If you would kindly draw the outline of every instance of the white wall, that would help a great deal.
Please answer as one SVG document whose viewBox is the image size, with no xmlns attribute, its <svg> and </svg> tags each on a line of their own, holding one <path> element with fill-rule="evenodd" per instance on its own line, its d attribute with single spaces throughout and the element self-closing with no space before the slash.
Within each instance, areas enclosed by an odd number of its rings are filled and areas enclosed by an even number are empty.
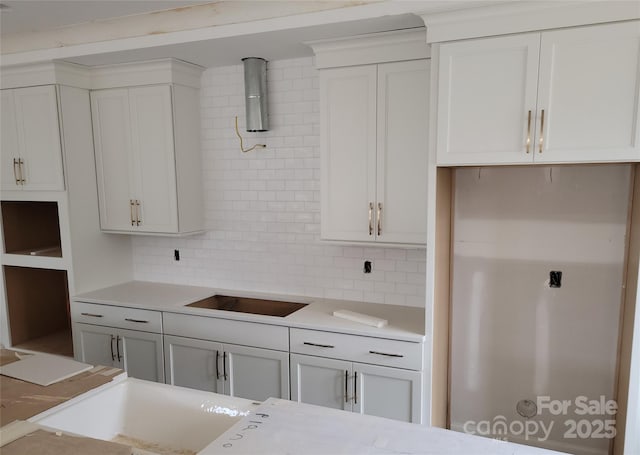
<svg viewBox="0 0 640 455">
<path fill-rule="evenodd" d="M 319 130 L 318 75 L 311 58 L 268 62 L 269 106 L 271 129 L 268 133 L 249 134 L 244 131 L 244 90 L 242 65 L 209 69 L 203 73 L 201 95 L 205 219 L 208 230 L 206 234 L 180 239 L 153 237 L 135 237 L 133 243 L 134 279 L 209 286 L 237 290 L 247 290 L 424 307 L 425 285 L 425 250 L 332 245 L 319 241 Z M 239 115 L 239 124 L 246 146 L 265 141 L 267 148 L 242 154 L 234 129 L 234 115 Z M 373 261 L 373 272 L 367 275 L 362 272 L 364 259 Z M 181 259 L 178 263 L 173 258 L 173 249 L 180 249 Z"/>
<path fill-rule="evenodd" d="M 583 395 L 595 400 L 604 395 L 608 401 L 614 397 L 620 311 L 624 278 L 624 265 L 631 168 L 627 165 L 572 166 L 460 169 L 456 170 L 452 305 L 451 423 L 458 430 L 468 421 L 492 420 L 503 415 L 508 422 L 526 420 L 515 412 L 518 400 L 548 396 L 553 400 L 571 400 L 567 415 L 552 416 L 546 409 L 532 420 L 553 423 L 550 440 L 538 445 L 577 454 L 607 454 L 609 439 L 564 439 L 567 419 L 600 421 L 616 417 L 605 415 L 581 416 L 574 414 L 576 397 Z M 550 270 L 563 271 L 562 288 L 549 288 Z M 509 440 L 519 441 L 513 434 Z"/>
</svg>

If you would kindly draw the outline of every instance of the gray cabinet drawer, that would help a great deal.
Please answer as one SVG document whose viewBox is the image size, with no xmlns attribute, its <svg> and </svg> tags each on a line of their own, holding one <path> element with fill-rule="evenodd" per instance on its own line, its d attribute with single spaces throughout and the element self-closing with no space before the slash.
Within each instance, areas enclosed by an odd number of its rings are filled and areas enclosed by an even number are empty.
<svg viewBox="0 0 640 455">
<path fill-rule="evenodd" d="M 289 351 L 289 328 L 265 324 L 200 316 L 169 313 L 164 312 L 163 316 L 164 334 L 171 335 L 249 346 L 285 351 Z"/>
<path fill-rule="evenodd" d="M 351 335 L 313 330 L 291 328 L 290 333 L 290 352 L 360 362 L 370 364 L 388 366 L 416 370 L 422 370 L 423 348 L 423 343 L 417 343 L 354 335 Z"/>
<path fill-rule="evenodd" d="M 139 309 L 117 306 L 80 302 L 74 301 L 71 305 L 71 313 L 73 322 L 77 322 L 105 326 L 158 333 L 162 333 L 162 319 L 161 312 L 157 311 Z"/>
</svg>

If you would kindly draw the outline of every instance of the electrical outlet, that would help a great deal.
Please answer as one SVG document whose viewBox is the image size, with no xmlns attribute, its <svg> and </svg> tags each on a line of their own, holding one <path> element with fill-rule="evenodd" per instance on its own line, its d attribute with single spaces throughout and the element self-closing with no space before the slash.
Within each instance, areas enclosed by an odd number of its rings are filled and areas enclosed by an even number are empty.
<svg viewBox="0 0 640 455">
<path fill-rule="evenodd" d="M 371 273 L 372 267 L 372 262 L 370 261 L 364 261 L 364 266 L 363 271 L 366 275 L 367 274 Z"/>
<path fill-rule="evenodd" d="M 560 271 L 550 271 L 549 278 L 549 286 L 552 288 L 560 288 L 561 286 L 562 276 L 562 272 Z"/>
</svg>

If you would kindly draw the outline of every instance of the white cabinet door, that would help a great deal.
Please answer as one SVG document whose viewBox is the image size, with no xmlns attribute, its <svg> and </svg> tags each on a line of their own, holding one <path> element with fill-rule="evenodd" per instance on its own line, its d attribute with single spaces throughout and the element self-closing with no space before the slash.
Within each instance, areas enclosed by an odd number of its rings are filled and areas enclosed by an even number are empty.
<svg viewBox="0 0 640 455">
<path fill-rule="evenodd" d="M 321 145 L 322 150 L 321 163 L 321 235 L 323 239 L 354 241 L 374 241 L 373 219 L 375 199 L 376 133 L 376 87 L 377 71 L 375 65 L 353 67 L 322 70 L 320 76 Z"/>
<path fill-rule="evenodd" d="M 112 328 L 80 323 L 73 323 L 74 356 L 78 361 L 95 365 L 114 366 L 118 366 L 116 342 L 116 336 Z"/>
<path fill-rule="evenodd" d="M 125 370 L 129 376 L 141 379 L 158 382 L 164 382 L 164 372 L 162 338 L 160 334 L 80 323 L 73 323 L 74 354 L 77 360 L 91 364 L 117 367 Z"/>
<path fill-rule="evenodd" d="M 92 102 L 101 222 L 102 230 L 129 232 L 174 233 L 179 231 L 178 218 L 176 168 L 174 148 L 172 94 L 171 87 L 167 85 L 116 89 L 106 89 L 92 92 Z"/>
<path fill-rule="evenodd" d="M 447 43 L 440 46 L 438 59 L 437 162 L 441 165 L 526 163 L 532 161 L 536 105 L 540 34 L 535 33 L 520 35 Z"/>
<path fill-rule="evenodd" d="M 221 343 L 188 338 L 164 335 L 164 342 L 166 383 L 179 386 L 219 393 L 224 393 L 224 387 L 222 366 L 220 358 L 223 354 L 223 347 Z"/>
<path fill-rule="evenodd" d="M 353 363 L 354 390 L 353 394 L 354 400 L 353 411 L 360 413 L 420 424 L 422 389 L 422 372 L 357 363 Z"/>
<path fill-rule="evenodd" d="M 64 191 L 64 177 L 56 89 L 53 85 L 6 90 L 2 90 L 2 189 L 9 190 L 19 189 L 45 191 Z"/>
<path fill-rule="evenodd" d="M 51 85 L 16 89 L 14 92 L 18 133 L 18 141 L 23 163 L 22 168 L 23 188 L 31 190 L 64 190 L 64 179 L 61 148 L 60 130 L 59 126 L 56 87 Z"/>
<path fill-rule="evenodd" d="M 224 344 L 224 373 L 226 377 L 225 394 L 259 401 L 263 401 L 270 397 L 289 399 L 289 353 L 265 349 Z"/>
<path fill-rule="evenodd" d="M 2 190 L 16 190 L 21 189 L 19 178 L 18 160 L 20 159 L 20 153 L 18 147 L 18 137 L 15 111 L 14 90 L 5 89 L 1 91 L 0 107 L 1 111 L 0 120 L 1 124 L 0 133 L 0 155 L 1 159 L 0 166 L 0 170 L 1 186 Z"/>
<path fill-rule="evenodd" d="M 351 396 L 352 392 L 351 369 L 351 362 L 303 355 L 291 354 L 291 400 L 299 402 L 322 406 L 337 409 L 352 410 Z"/>
<path fill-rule="evenodd" d="M 536 130 L 535 162 L 555 162 L 640 161 L 640 26 L 638 22 L 576 28 L 542 33 L 538 101 L 538 116 L 544 111 L 545 121 Z"/>
<path fill-rule="evenodd" d="M 129 98 L 133 160 L 133 174 L 135 178 L 135 199 L 140 204 L 137 208 L 140 230 L 147 232 L 178 232 L 178 220 L 172 110 L 171 87 L 167 85 L 160 86 L 138 87 L 129 89 Z"/>
<path fill-rule="evenodd" d="M 121 365 L 120 367 L 124 369 L 130 377 L 157 382 L 164 382 L 164 375 L 162 334 L 144 332 L 133 330 L 118 329 L 116 333 L 117 341 L 117 345 L 116 354 Z"/>
<path fill-rule="evenodd" d="M 92 119 L 93 123 L 97 178 L 101 229 L 107 230 L 125 231 L 135 229 L 133 220 L 135 208 L 131 206 L 131 202 L 135 199 L 134 192 L 133 158 L 131 144 L 131 123 L 127 88 L 91 91 Z"/>
<path fill-rule="evenodd" d="M 430 82 L 430 60 L 417 60 L 415 61 L 397 62 L 378 65 L 377 100 L 377 164 L 376 225 L 374 231 L 377 241 L 388 243 L 425 243 L 426 239 L 428 136 L 429 92 Z"/>
</svg>

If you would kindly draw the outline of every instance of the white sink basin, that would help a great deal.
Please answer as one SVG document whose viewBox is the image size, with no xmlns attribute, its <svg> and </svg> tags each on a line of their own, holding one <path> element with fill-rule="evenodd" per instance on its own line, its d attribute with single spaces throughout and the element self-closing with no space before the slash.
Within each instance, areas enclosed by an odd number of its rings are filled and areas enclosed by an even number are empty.
<svg viewBox="0 0 640 455">
<path fill-rule="evenodd" d="M 158 453 L 195 453 L 201 450 L 239 420 L 254 410 L 258 405 L 249 400 L 134 379 L 127 379 L 41 418 L 30 419 L 35 423 L 75 434 L 103 440 L 111 440 Z"/>
</svg>

